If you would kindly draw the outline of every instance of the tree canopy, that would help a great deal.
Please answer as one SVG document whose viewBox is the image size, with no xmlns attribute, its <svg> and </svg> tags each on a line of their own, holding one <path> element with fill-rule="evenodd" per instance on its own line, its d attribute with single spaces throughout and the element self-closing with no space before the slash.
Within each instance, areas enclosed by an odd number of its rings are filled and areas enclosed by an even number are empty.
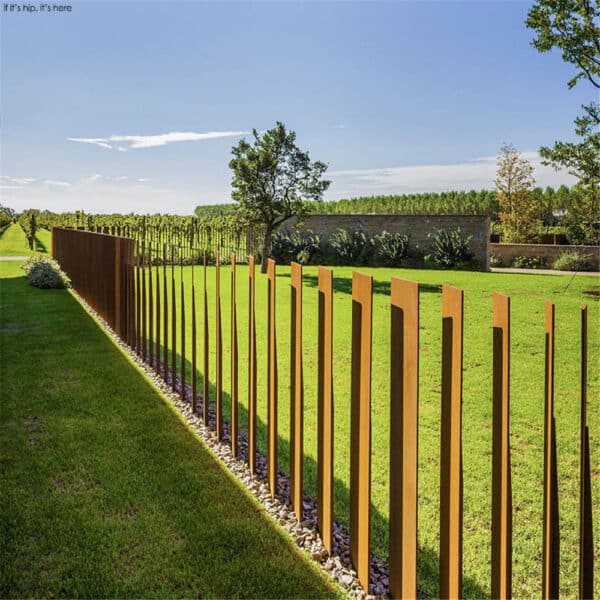
<svg viewBox="0 0 600 600">
<path fill-rule="evenodd" d="M 264 227 L 264 238 L 262 258 L 262 268 L 265 272 L 270 248 L 271 237 L 276 228 L 291 217 L 296 216 L 300 219 L 310 213 L 310 202 L 320 201 L 330 182 L 321 178 L 328 167 L 325 163 L 318 161 L 311 161 L 308 153 L 299 149 L 296 144 L 296 134 L 292 131 L 288 131 L 283 123 L 277 122 L 275 127 L 262 133 L 254 129 L 252 133 L 254 140 L 250 143 L 244 139 L 231 149 L 234 158 L 228 163 L 233 172 L 232 197 L 238 204 L 238 214 L 250 224 Z"/>
</svg>

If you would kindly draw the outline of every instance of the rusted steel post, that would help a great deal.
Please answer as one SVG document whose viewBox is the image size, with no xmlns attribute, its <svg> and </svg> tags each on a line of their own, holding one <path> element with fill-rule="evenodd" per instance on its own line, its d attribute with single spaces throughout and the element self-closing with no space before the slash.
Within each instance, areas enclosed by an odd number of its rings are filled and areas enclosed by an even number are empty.
<svg viewBox="0 0 600 600">
<path fill-rule="evenodd" d="M 580 456 L 580 501 L 579 516 L 580 524 L 579 547 L 579 599 L 593 598 L 594 561 L 593 532 L 590 462 L 589 429 L 587 423 L 587 306 L 584 305 L 581 310 L 581 377 Z"/>
<path fill-rule="evenodd" d="M 148 244 L 148 261 L 149 265 L 148 278 L 148 361 L 151 367 L 154 363 L 154 328 L 153 324 L 154 314 L 153 284 L 152 271 L 153 267 L 152 260 L 151 244 Z"/>
<path fill-rule="evenodd" d="M 142 313 L 141 317 L 142 321 L 142 357 L 145 363 L 147 360 L 147 303 L 146 280 L 145 241 L 142 239 L 141 249 L 142 247 L 141 264 L 142 306 Z"/>
<path fill-rule="evenodd" d="M 160 374 L 161 358 L 161 321 L 162 317 L 160 297 L 160 272 L 159 267 L 160 263 L 159 254 L 159 246 L 157 245 L 156 249 L 157 265 L 155 281 L 156 281 L 156 289 L 155 293 L 156 301 L 156 342 L 155 365 L 156 372 Z"/>
<path fill-rule="evenodd" d="M 163 326 L 163 377 L 166 383 L 168 382 L 169 346 L 168 342 L 169 336 L 168 307 L 168 287 L 167 268 L 168 258 L 167 246 L 166 242 L 163 246 Z"/>
<path fill-rule="evenodd" d="M 390 413 L 390 486 L 389 557 L 390 593 L 392 598 L 417 598 L 417 487 L 418 415 L 419 285 L 415 282 L 392 278 L 391 282 Z"/>
<path fill-rule="evenodd" d="M 372 277 L 353 271 L 352 290 L 352 350 L 351 373 L 351 447 L 350 496 L 350 554 L 360 582 L 365 590 L 369 590 L 370 544 L 371 430 L 370 423 L 371 413 L 372 294 Z"/>
<path fill-rule="evenodd" d="M 512 597 L 512 502 L 511 479 L 510 444 L 510 298 L 496 292 L 493 295 L 493 434 L 492 505 L 491 591 L 493 599 L 508 599 Z"/>
<path fill-rule="evenodd" d="M 135 267 L 135 277 L 136 281 L 135 290 L 135 315 L 136 313 L 135 322 L 136 323 L 135 330 L 135 349 L 138 356 L 141 356 L 141 296 L 140 273 L 140 264 L 139 241 L 136 244 Z"/>
<path fill-rule="evenodd" d="M 203 417 L 204 423 L 208 426 L 209 406 L 209 330 L 207 282 L 207 258 L 205 249 L 203 257 L 203 283 L 204 305 L 203 332 Z"/>
<path fill-rule="evenodd" d="M 217 439 L 221 441 L 223 433 L 223 364 L 222 341 L 222 326 L 221 311 L 220 288 L 220 256 L 218 252 L 216 255 L 216 265 L 215 272 L 216 282 L 215 315 L 215 324 L 216 328 L 215 335 L 216 365 L 216 396 L 215 400 L 216 426 Z"/>
<path fill-rule="evenodd" d="M 181 315 L 180 319 L 181 327 L 181 384 L 180 397 L 182 401 L 185 401 L 186 377 L 186 336 L 185 303 L 184 281 L 183 272 L 183 250 L 180 257 L 180 273 L 181 279 L 180 283 L 181 303 Z"/>
<path fill-rule="evenodd" d="M 172 246 L 171 251 L 171 343 L 171 386 L 174 393 L 176 390 L 177 368 L 177 350 L 176 315 L 177 311 L 175 275 L 175 246 Z"/>
<path fill-rule="evenodd" d="M 546 306 L 545 333 L 545 409 L 544 432 L 544 482 L 543 565 L 542 596 L 545 600 L 559 598 L 559 520 L 558 487 L 554 408 L 554 346 L 555 308 L 553 302 L 547 301 Z"/>
<path fill-rule="evenodd" d="M 192 260 L 191 275 L 192 281 L 191 292 L 192 296 L 191 299 L 192 321 L 191 320 L 192 328 L 192 373 L 191 377 L 192 391 L 192 412 L 195 414 L 197 410 L 197 337 L 196 314 L 195 292 L 194 263 L 195 258 L 192 250 Z"/>
<path fill-rule="evenodd" d="M 238 449 L 238 343 L 237 320 L 236 297 L 236 257 L 233 253 L 231 256 L 231 448 L 233 456 L 236 457 Z"/>
<path fill-rule="evenodd" d="M 121 325 L 121 265 L 122 261 L 121 248 L 121 241 L 119 237 L 114 240 L 114 288 L 115 316 L 115 331 L 119 337 L 123 338 L 123 331 Z"/>
<path fill-rule="evenodd" d="M 248 256 L 249 290 L 249 335 L 248 350 L 249 354 L 248 367 L 248 458 L 249 470 L 253 476 L 255 472 L 256 446 L 256 424 L 257 402 L 257 379 L 256 356 L 256 333 L 255 310 L 255 261 L 253 256 Z"/>
<path fill-rule="evenodd" d="M 303 499 L 303 419 L 304 401 L 302 347 L 302 267 L 299 263 L 291 262 L 291 316 L 290 339 L 290 473 L 290 490 L 292 507 L 298 520 L 302 520 Z"/>
<path fill-rule="evenodd" d="M 334 411 L 333 396 L 333 271 L 319 266 L 318 277 L 318 375 L 318 447 L 317 470 L 317 525 L 326 551 L 331 554 L 333 547 L 333 455 L 334 451 L 333 440 Z"/>
<path fill-rule="evenodd" d="M 274 497 L 277 491 L 277 438 L 278 434 L 277 423 L 277 407 L 278 399 L 277 370 L 276 325 L 276 280 L 275 275 L 276 265 L 274 260 L 268 259 L 267 273 L 268 277 L 268 378 L 267 401 L 268 405 L 267 426 L 268 433 L 267 468 L 267 477 L 271 496 Z"/>
<path fill-rule="evenodd" d="M 463 532 L 463 483 L 462 460 L 462 417 L 461 413 L 462 395 L 463 339 L 463 291 L 444 284 L 442 292 L 442 313 L 443 321 L 442 344 L 442 376 L 441 463 L 440 488 L 440 570 L 439 593 L 441 599 L 462 598 L 462 554 Z"/>
</svg>

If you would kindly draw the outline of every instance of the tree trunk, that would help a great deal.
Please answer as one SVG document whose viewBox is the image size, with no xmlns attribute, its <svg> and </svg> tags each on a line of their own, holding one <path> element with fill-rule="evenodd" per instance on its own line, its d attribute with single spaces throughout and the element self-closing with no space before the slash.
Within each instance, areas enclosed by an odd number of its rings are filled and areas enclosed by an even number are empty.
<svg viewBox="0 0 600 600">
<path fill-rule="evenodd" d="M 265 232 L 263 244 L 262 256 L 261 263 L 261 273 L 267 273 L 267 263 L 269 256 L 271 245 L 271 241 L 273 230 L 273 226 L 267 226 Z"/>
</svg>

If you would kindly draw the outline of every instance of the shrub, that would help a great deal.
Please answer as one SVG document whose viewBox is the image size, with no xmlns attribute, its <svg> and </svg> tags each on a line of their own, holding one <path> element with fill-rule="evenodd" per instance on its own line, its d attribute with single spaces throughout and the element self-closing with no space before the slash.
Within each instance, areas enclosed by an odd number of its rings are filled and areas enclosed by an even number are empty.
<svg viewBox="0 0 600 600">
<path fill-rule="evenodd" d="M 286 230 L 282 230 L 272 236 L 270 256 L 280 264 L 288 264 L 293 261 L 303 264 L 307 264 L 316 259 L 321 255 L 321 241 L 320 237 L 309 230 L 305 231 L 294 230 L 290 232 Z"/>
<path fill-rule="evenodd" d="M 426 264 L 446 269 L 463 267 L 474 257 L 470 247 L 472 236 L 463 236 L 459 227 L 455 229 L 438 229 L 434 235 L 431 234 L 427 237 L 433 238 L 432 254 L 426 256 L 425 259 Z"/>
<path fill-rule="evenodd" d="M 385 266 L 392 267 L 399 266 L 402 259 L 406 257 L 408 253 L 408 236 L 397 233 L 390 233 L 385 231 L 380 235 L 373 238 L 377 262 Z"/>
<path fill-rule="evenodd" d="M 573 250 L 571 251 L 566 251 L 560 254 L 554 261 L 551 267 L 556 270 L 573 271 L 587 271 L 593 269 L 589 259 L 589 255 L 585 255 L 577 251 Z"/>
<path fill-rule="evenodd" d="M 497 255 L 491 254 L 489 258 L 489 263 L 490 267 L 501 267 L 503 266 L 503 262 L 501 257 Z"/>
<path fill-rule="evenodd" d="M 513 259 L 511 266 L 515 268 L 541 269 L 546 267 L 546 259 L 543 257 L 538 257 L 518 256 Z"/>
<path fill-rule="evenodd" d="M 59 289 L 69 287 L 71 283 L 69 278 L 61 269 L 59 265 L 54 259 L 39 255 L 34 255 L 25 262 L 22 267 L 27 273 L 27 277 L 30 285 L 43 289 Z"/>
<path fill-rule="evenodd" d="M 359 265 L 367 263 L 371 254 L 372 244 L 372 240 L 370 240 L 362 229 L 353 230 L 339 229 L 331 236 L 329 244 L 333 252 L 334 261 L 338 264 L 345 266 Z"/>
</svg>

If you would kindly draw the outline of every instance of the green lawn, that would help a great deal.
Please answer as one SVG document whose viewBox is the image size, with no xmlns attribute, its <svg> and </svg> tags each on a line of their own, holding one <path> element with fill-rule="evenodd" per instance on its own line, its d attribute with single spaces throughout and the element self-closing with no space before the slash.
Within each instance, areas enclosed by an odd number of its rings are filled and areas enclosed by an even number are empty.
<svg viewBox="0 0 600 600">
<path fill-rule="evenodd" d="M 40 228 L 36 234 L 35 247 L 33 251 L 29 249 L 26 237 L 21 226 L 17 223 L 12 223 L 0 236 L 0 256 L 26 256 L 36 252 L 45 253 L 49 253 L 51 245 L 51 231 Z"/>
<path fill-rule="evenodd" d="M 491 519 L 491 441 L 492 291 L 501 291 L 512 297 L 511 430 L 514 516 L 514 597 L 531 597 L 541 594 L 544 383 L 544 303 L 547 298 L 556 302 L 556 404 L 561 536 L 561 589 L 564 596 L 577 596 L 580 305 L 589 304 L 589 418 L 593 465 L 599 465 L 600 396 L 599 283 L 598 277 L 374 269 L 361 269 L 374 275 L 372 422 L 372 546 L 384 558 L 387 554 L 389 415 L 389 280 L 392 275 L 421 282 L 421 339 L 419 439 L 419 537 L 421 549 L 419 572 L 420 586 L 433 596 L 437 595 L 439 528 L 439 455 L 441 324 L 441 283 L 449 283 L 465 290 L 463 441 L 464 445 L 464 557 L 465 595 L 472 597 L 489 596 Z M 348 523 L 350 354 L 351 330 L 351 268 L 334 268 L 335 293 L 334 310 L 335 468 L 335 512 L 340 521 Z M 305 463 L 305 487 L 316 496 L 317 269 L 305 268 L 304 283 Z M 278 268 L 277 301 L 279 380 L 279 466 L 289 471 L 289 327 L 290 303 L 289 268 Z M 266 447 L 266 277 L 258 274 L 257 295 L 259 442 L 263 452 Z M 239 363 L 242 369 L 247 360 L 247 268 L 241 265 L 238 270 Z M 225 348 L 224 390 L 229 391 L 229 267 L 222 267 L 222 299 Z M 596 549 L 600 549 L 600 471 L 592 469 Z M 239 379 L 243 428 L 246 423 L 247 375 L 243 370 Z M 215 268 L 209 268 L 210 316 L 214 319 Z M 189 311 L 191 267 L 183 269 Z M 187 359 L 191 358 L 191 319 L 187 316 Z M 200 303 L 201 269 L 194 268 L 194 278 Z M 214 346 L 211 355 L 211 380 L 214 384 L 215 365 Z M 200 370 L 202 341 L 199 337 L 198 366 Z M 210 326 L 212 346 L 215 332 L 213 319 Z M 181 271 L 175 270 L 178 283 Z"/>
<path fill-rule="evenodd" d="M 37 290 L 28 285 L 17 263 L 0 263 L 1 310 L 0 315 L 0 597 L 332 597 L 339 594 L 268 517 L 262 508 L 224 470 L 139 371 L 103 333 L 67 290 Z"/>
</svg>

